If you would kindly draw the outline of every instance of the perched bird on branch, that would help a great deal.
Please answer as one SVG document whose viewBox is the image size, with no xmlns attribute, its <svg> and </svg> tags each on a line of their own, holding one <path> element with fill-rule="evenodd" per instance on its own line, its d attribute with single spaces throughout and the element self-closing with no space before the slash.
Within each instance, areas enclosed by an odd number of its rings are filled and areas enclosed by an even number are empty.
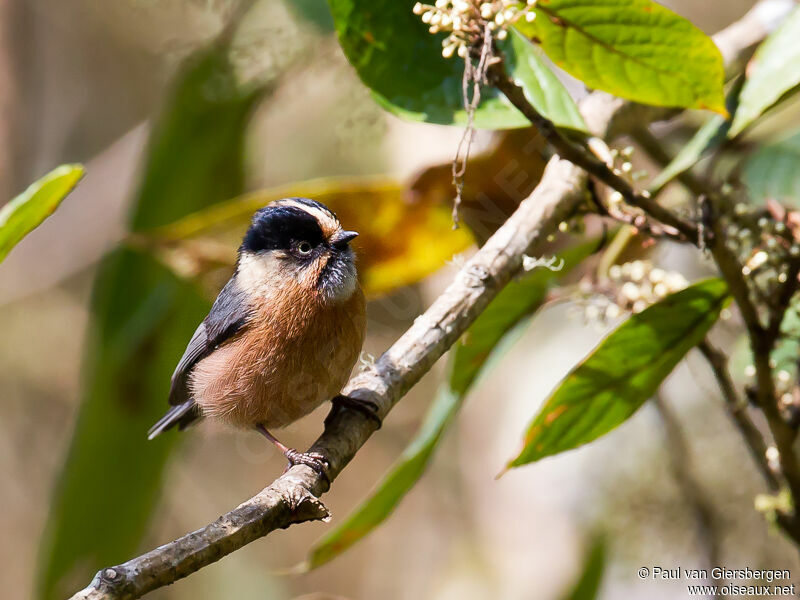
<svg viewBox="0 0 800 600">
<path fill-rule="evenodd" d="M 327 399 L 359 409 L 377 419 L 370 406 L 339 394 L 359 356 L 365 333 L 365 300 L 357 278 L 354 253 L 349 243 L 359 234 L 343 229 L 336 216 L 323 204 L 304 198 L 281 199 L 256 212 L 240 247 L 235 272 L 220 293 L 204 321 L 197 328 L 172 377 L 169 411 L 149 430 L 149 440 L 175 425 L 182 429 L 205 416 L 239 427 L 257 429 L 283 452 L 290 464 L 306 464 L 325 474 L 325 459 L 317 453 L 301 453 L 282 444 L 269 431 L 289 424 L 311 412 Z"/>
</svg>

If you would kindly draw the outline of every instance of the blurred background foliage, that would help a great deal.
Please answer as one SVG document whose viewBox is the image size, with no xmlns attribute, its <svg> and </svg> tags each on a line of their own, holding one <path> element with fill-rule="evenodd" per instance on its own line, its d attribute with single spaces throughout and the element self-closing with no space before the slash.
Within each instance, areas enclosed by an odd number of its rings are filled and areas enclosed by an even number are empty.
<svg viewBox="0 0 800 600">
<path fill-rule="evenodd" d="M 205 524 L 267 484 L 283 467 L 283 459 L 254 435 L 203 425 L 185 436 L 169 435 L 147 444 L 145 430 L 163 411 L 171 370 L 235 259 L 235 245 L 254 209 L 285 195 L 309 195 L 331 205 L 348 227 L 360 231 L 361 272 L 370 296 L 367 354 L 378 355 L 448 283 L 463 253 L 485 240 L 537 183 L 548 155 L 530 130 L 479 132 L 465 182 L 462 229 L 451 230 L 451 160 L 462 131 L 418 122 L 459 122 L 460 76 L 432 45 L 419 57 L 369 56 L 387 62 L 385 76 L 368 92 L 342 52 L 362 52 L 339 17 L 370 3 L 321 0 L 190 0 L 95 2 L 88 0 L 9 0 L 0 7 L 0 198 L 12 198 L 57 163 L 83 161 L 89 174 L 61 208 L 8 257 L 0 269 L 2 311 L 0 465 L 4 476 L 0 584 L 15 598 L 62 598 L 87 583 L 96 570 Z M 670 452 L 657 411 L 648 405 L 610 438 L 492 481 L 506 460 L 518 452 L 523 428 L 549 391 L 612 326 L 587 327 L 566 302 L 549 302 L 550 271 L 537 271 L 513 288 L 515 313 L 498 298 L 485 331 L 479 321 L 450 359 L 469 368 L 439 366 L 414 389 L 341 477 L 327 501 L 336 518 L 333 524 L 308 526 L 272 536 L 151 597 L 323 598 L 564 598 L 675 597 L 678 588 L 638 582 L 633 573 L 641 564 L 703 564 L 705 550 L 680 487 L 668 471 Z M 731 525 L 717 542 L 725 565 L 800 569 L 791 547 L 768 532 L 750 506 L 760 481 L 714 395 L 705 366 L 690 357 L 664 387 L 691 441 L 692 465 L 709 492 L 719 521 Z M 756 199 L 770 195 L 797 201 L 796 101 L 786 102 L 706 168 L 737 171 Z M 274 573 L 303 560 L 323 531 L 334 531 L 386 473 L 394 500 L 377 512 L 392 517 L 350 551 L 307 574 L 285 577 Z M 515 63 L 532 103 L 572 129 L 584 128 L 558 87 L 541 89 L 539 54 L 512 38 Z M 394 60 L 436 63 L 434 94 L 444 93 L 452 112 L 406 102 L 409 82 L 397 76 Z M 741 16 L 753 3 L 745 0 L 701 4 L 678 0 L 665 3 L 709 33 Z M 649 259 L 697 278 L 710 272 L 678 247 L 647 251 Z M 485 103 L 479 125 L 523 125 L 514 110 L 497 100 Z M 320 430 L 325 408 L 287 430 L 289 444 L 307 445 Z M 500 344 L 505 359 L 481 377 L 467 406 L 460 403 L 492 349 L 509 330 L 516 344 Z M 662 131 L 668 145 L 681 148 L 695 134 L 691 117 Z M 371 14 L 389 34 L 416 23 L 402 1 L 403 14 Z M 722 322 L 720 336 L 732 343 L 739 332 Z M 580 98 L 584 88 L 564 76 L 567 91 Z M 563 252 L 591 255 L 596 241 Z M 643 251 L 635 246 L 621 258 L 638 259 Z M 420 424 L 442 380 L 438 401 Z M 654 167 L 637 154 L 636 170 Z M 430 472 L 409 491 L 430 460 Z M 457 409 L 462 417 L 443 435 Z M 552 251 L 571 245 L 558 238 Z M 682 193 L 669 185 L 666 199 Z"/>
<path fill-rule="evenodd" d="M 54 500 L 42 550 L 39 597 L 61 597 L 68 591 L 63 583 L 90 565 L 99 569 L 106 561 L 120 562 L 137 549 L 157 499 L 165 460 L 175 438 L 163 444 L 141 444 L 140 432 L 162 409 L 163 382 L 171 378 L 171 357 L 181 353 L 184 333 L 202 319 L 210 306 L 190 284 L 181 281 L 146 255 L 122 248 L 104 258 L 95 279 L 91 309 L 95 317 L 89 334 L 84 375 L 85 393 Z M 229 37 L 224 32 L 211 47 L 191 56 L 182 66 L 165 101 L 165 106 L 150 135 L 139 188 L 131 206 L 130 229 L 134 232 L 156 227 L 244 192 L 244 133 L 251 113 L 264 88 L 238 83 L 229 58 Z M 99 522 L 104 523 L 101 536 L 84 535 Z M 94 486 L 99 492 L 86 494 Z"/>
</svg>

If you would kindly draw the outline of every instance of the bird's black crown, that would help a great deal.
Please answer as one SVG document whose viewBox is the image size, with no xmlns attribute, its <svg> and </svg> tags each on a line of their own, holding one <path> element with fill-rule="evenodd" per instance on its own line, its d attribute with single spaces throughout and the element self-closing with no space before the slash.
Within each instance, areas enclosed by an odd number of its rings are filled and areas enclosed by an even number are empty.
<svg viewBox="0 0 800 600">
<path fill-rule="evenodd" d="M 333 215 L 329 209 L 320 203 L 306 198 L 291 198 L 294 205 L 287 206 L 279 204 L 271 205 L 259 210 L 255 213 L 250 227 L 244 237 L 240 251 L 251 252 L 280 249 L 288 249 L 301 240 L 316 246 L 324 241 L 324 234 L 316 216 L 296 205 L 298 204 L 321 210 Z"/>
</svg>

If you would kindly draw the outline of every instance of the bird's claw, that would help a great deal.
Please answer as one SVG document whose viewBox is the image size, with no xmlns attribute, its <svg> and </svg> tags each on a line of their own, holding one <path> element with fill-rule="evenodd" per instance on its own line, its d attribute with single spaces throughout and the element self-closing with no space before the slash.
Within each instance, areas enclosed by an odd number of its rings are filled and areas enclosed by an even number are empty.
<svg viewBox="0 0 800 600">
<path fill-rule="evenodd" d="M 322 454 L 315 452 L 308 452 L 304 453 L 290 448 L 285 452 L 285 456 L 289 463 L 289 467 L 300 464 L 308 466 L 317 472 L 317 473 L 328 481 L 330 481 L 327 471 L 330 466 L 326 458 Z"/>
</svg>

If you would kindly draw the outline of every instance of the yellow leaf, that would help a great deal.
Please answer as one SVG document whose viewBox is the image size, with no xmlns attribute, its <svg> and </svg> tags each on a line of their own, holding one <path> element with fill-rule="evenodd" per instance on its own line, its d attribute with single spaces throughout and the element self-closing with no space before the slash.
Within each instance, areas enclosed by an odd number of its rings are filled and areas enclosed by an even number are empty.
<svg viewBox="0 0 800 600">
<path fill-rule="evenodd" d="M 209 287 L 216 288 L 227 277 L 236 257 L 236 249 L 256 210 L 277 199 L 295 196 L 308 197 L 323 203 L 336 213 L 345 228 L 358 231 L 360 235 L 353 244 L 357 253 L 360 277 L 366 294 L 373 297 L 416 282 L 437 270 L 448 260 L 471 245 L 474 239 L 466 229 L 452 230 L 451 208 L 428 194 L 408 194 L 405 186 L 390 178 L 378 177 L 339 177 L 308 181 L 255 192 L 191 215 L 167 226 L 130 238 L 132 244 L 149 250 L 182 276 L 205 279 Z"/>
</svg>

